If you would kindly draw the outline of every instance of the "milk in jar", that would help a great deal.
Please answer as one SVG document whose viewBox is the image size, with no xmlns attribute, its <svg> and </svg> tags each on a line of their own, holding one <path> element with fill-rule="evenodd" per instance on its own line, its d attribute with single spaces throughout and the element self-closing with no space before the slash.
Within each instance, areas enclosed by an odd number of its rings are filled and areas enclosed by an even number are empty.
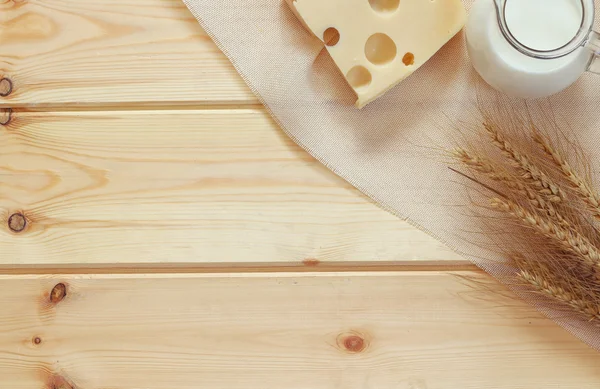
<svg viewBox="0 0 600 389">
<path fill-rule="evenodd" d="M 469 55 L 474 67 L 486 82 L 495 88 L 509 95 L 524 98 L 535 98 L 544 97 L 560 91 L 572 84 L 586 71 L 591 59 L 589 50 L 581 46 L 571 53 L 558 58 L 547 59 L 535 58 L 522 53 L 510 43 L 500 29 L 497 12 L 502 12 L 508 30 L 513 37 L 524 46 L 538 51 L 550 51 L 558 49 L 570 43 L 579 31 L 582 24 L 582 4 L 580 0 L 506 0 L 502 2 L 503 7 L 497 9 L 494 0 L 477 0 L 471 10 L 466 28 L 466 37 Z"/>
</svg>

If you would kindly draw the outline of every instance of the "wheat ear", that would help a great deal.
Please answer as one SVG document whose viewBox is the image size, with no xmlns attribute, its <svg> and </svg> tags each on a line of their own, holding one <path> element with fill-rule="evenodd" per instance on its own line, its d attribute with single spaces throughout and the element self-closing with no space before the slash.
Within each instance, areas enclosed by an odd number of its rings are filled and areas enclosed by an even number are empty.
<svg viewBox="0 0 600 389">
<path fill-rule="evenodd" d="M 513 166 L 519 169 L 523 174 L 523 178 L 531 184 L 543 194 L 548 197 L 548 200 L 552 202 L 559 202 L 565 199 L 563 191 L 543 172 L 536 166 L 530 162 L 530 160 L 516 149 L 511 144 L 498 130 L 494 125 L 484 122 L 483 126 L 489 134 L 495 146 L 499 148 L 508 159 L 512 161 Z"/>
<path fill-rule="evenodd" d="M 460 148 L 454 151 L 454 156 L 467 166 L 493 180 L 504 184 L 509 188 L 516 191 L 520 195 L 528 199 L 531 205 L 536 209 L 549 217 L 554 218 L 561 224 L 568 227 L 570 225 L 560 213 L 555 209 L 554 205 L 538 192 L 533 190 L 519 179 L 504 171 L 490 160 L 476 155 L 464 149 Z"/>
<path fill-rule="evenodd" d="M 517 276 L 530 285 L 536 290 L 546 296 L 564 304 L 572 308 L 577 312 L 585 316 L 591 321 L 600 320 L 600 306 L 597 304 L 573 293 L 566 290 L 562 287 L 549 283 L 545 278 L 527 270 L 521 270 Z"/>
<path fill-rule="evenodd" d="M 492 198 L 489 203 L 495 208 L 503 211 L 522 221 L 528 226 L 545 236 L 552 239 L 564 249 L 578 255 L 587 264 L 591 266 L 600 268 L 600 251 L 586 238 L 574 229 L 567 228 L 551 221 L 547 220 L 515 203 L 511 201 L 497 198 Z"/>
<path fill-rule="evenodd" d="M 595 217 L 600 219 L 600 196 L 593 189 L 590 183 L 579 175 L 571 166 L 564 156 L 551 144 L 549 140 L 544 137 L 536 131 L 533 136 L 534 141 L 540 145 L 542 149 L 551 159 L 565 177 L 567 181 L 584 202 Z"/>
</svg>

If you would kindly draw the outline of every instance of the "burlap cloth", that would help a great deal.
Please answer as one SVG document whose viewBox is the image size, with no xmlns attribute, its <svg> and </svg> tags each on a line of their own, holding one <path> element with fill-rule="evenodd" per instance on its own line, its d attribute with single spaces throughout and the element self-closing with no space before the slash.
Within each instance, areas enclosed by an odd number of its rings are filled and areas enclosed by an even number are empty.
<svg viewBox="0 0 600 389">
<path fill-rule="evenodd" d="M 474 122 L 477 90 L 480 96 L 487 93 L 480 80 L 469 61 L 462 31 L 427 63 L 415 73 L 381 98 L 359 111 L 353 105 L 356 97 L 340 75 L 320 42 L 302 27 L 283 0 L 183 0 L 201 25 L 231 61 L 239 73 L 285 132 L 295 141 L 326 166 L 370 197 L 381 206 L 436 238 L 501 280 L 505 270 L 498 262 L 496 251 L 487 249 L 467 210 L 470 206 L 469 192 L 458 176 L 448 169 L 447 161 L 442 156 L 442 149 L 454 147 L 461 122 Z M 555 112 L 566 120 L 584 145 L 593 162 L 600 159 L 598 128 L 600 113 L 598 106 L 599 76 L 587 73 L 569 89 L 548 99 Z M 571 320 L 565 315 L 539 304 L 530 295 L 526 298 L 545 314 L 595 348 L 600 349 L 600 331 L 592 326 Z M 464 0 L 468 11 L 473 0 Z"/>
</svg>

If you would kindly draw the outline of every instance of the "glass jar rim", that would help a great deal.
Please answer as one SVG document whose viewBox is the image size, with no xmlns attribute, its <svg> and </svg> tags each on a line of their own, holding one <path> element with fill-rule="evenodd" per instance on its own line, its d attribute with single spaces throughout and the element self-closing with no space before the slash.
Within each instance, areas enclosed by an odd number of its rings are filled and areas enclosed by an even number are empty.
<svg viewBox="0 0 600 389">
<path fill-rule="evenodd" d="M 508 0 L 494 0 L 499 26 L 504 38 L 517 50 L 523 54 L 534 58 L 545 59 L 553 59 L 563 57 L 573 52 L 586 44 L 589 39 L 593 27 L 595 15 L 595 7 L 594 0 L 580 0 L 582 12 L 582 17 L 579 29 L 573 38 L 564 45 L 554 49 L 548 50 L 539 50 L 528 46 L 520 42 L 511 32 L 506 19 L 506 7 Z"/>
</svg>

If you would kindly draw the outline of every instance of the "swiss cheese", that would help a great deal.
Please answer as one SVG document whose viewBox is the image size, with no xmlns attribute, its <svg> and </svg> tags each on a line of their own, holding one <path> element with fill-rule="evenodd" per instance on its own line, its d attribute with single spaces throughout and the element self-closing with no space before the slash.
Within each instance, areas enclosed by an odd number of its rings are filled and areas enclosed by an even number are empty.
<svg viewBox="0 0 600 389">
<path fill-rule="evenodd" d="M 361 108 L 381 95 L 406 78 L 427 61 L 445 44 L 462 29 L 466 21 L 466 12 L 461 0 L 286 0 L 303 25 L 324 42 L 327 49 L 337 66 L 357 95 L 356 107 Z"/>
</svg>

